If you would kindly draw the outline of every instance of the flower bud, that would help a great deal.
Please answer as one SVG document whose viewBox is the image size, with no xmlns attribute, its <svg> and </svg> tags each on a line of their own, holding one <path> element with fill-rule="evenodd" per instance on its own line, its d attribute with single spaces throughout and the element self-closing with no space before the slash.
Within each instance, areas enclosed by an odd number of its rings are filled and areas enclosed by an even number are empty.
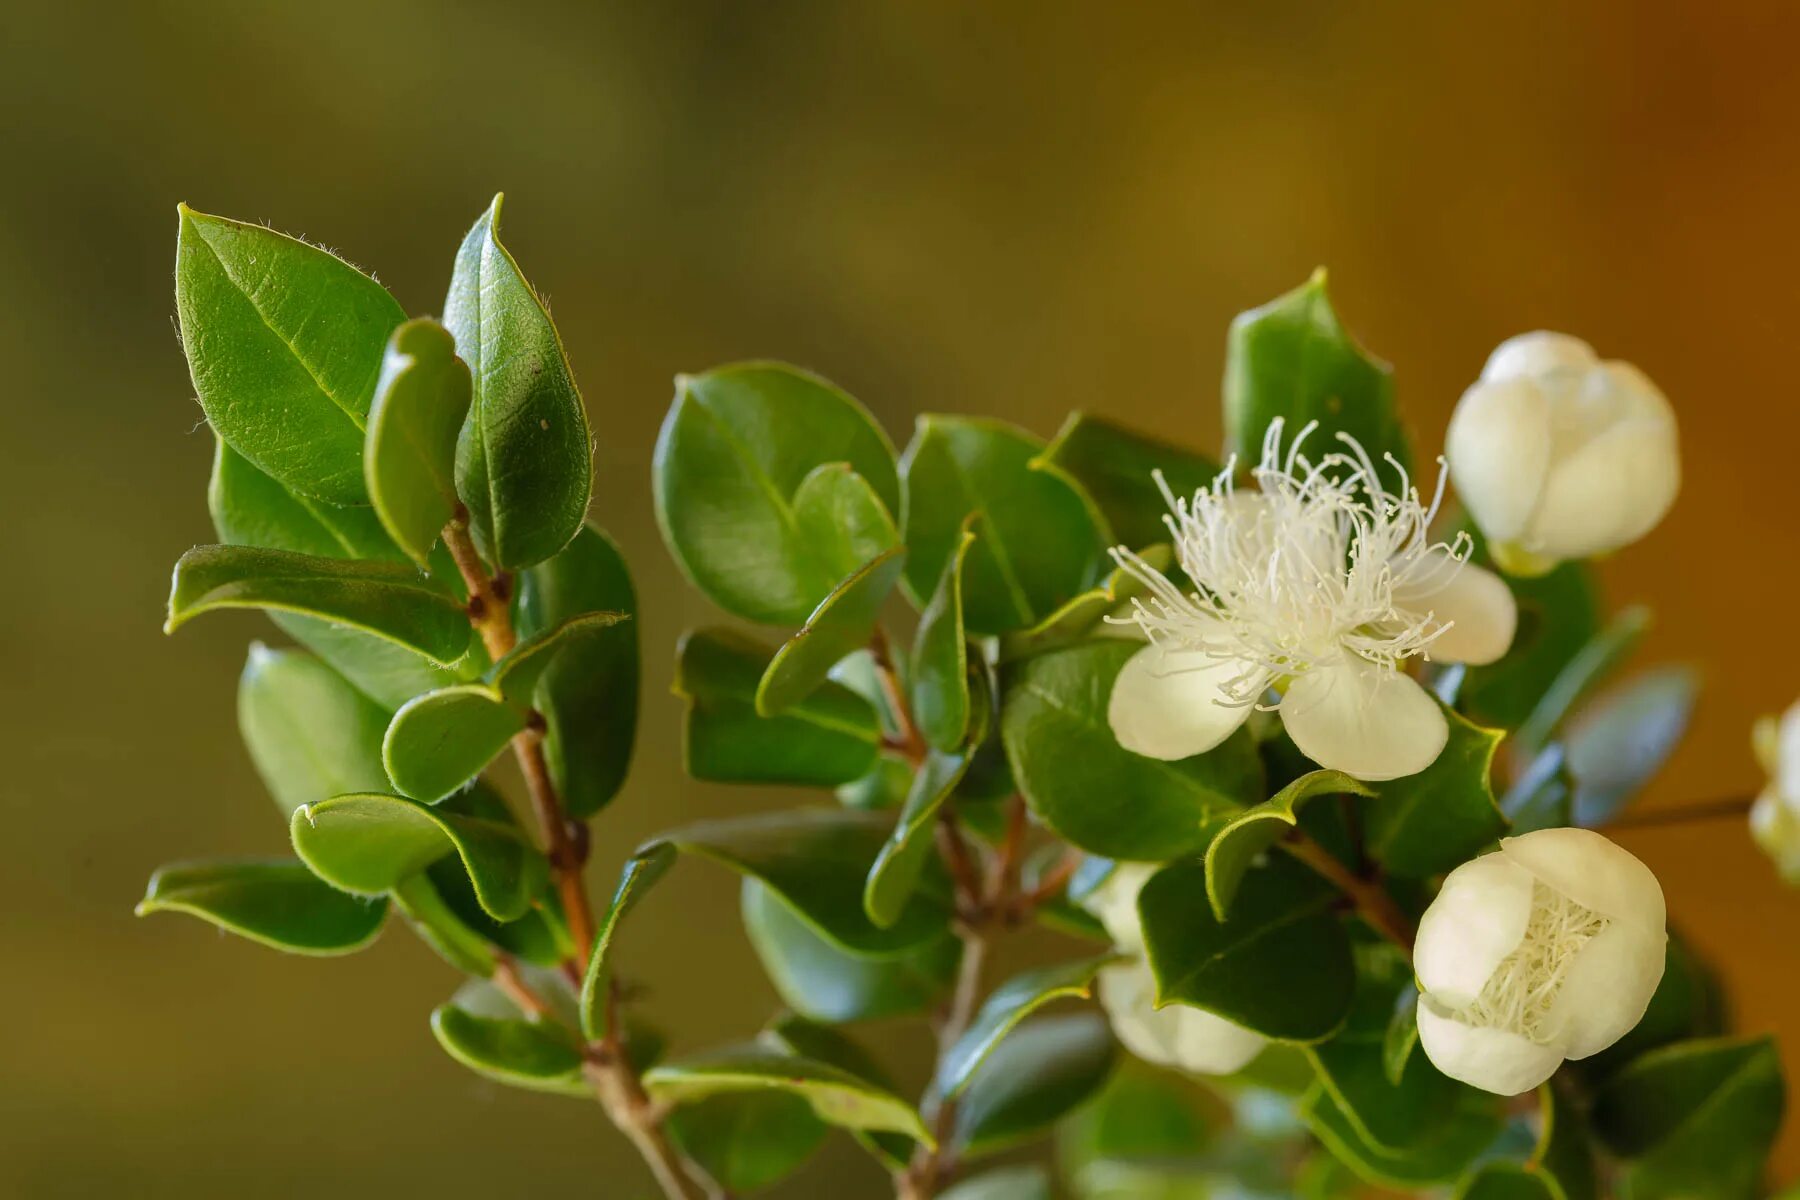
<svg viewBox="0 0 1800 1200">
<path fill-rule="evenodd" d="M 1503 840 L 1499 851 L 1481 856 L 1453 870 L 1421 920 L 1413 965 L 1422 992 L 1417 1016 L 1422 1048 L 1441 1072 L 1470 1085 L 1500 1095 L 1518 1095 L 1544 1082 L 1565 1059 L 1583 1059 L 1612 1045 L 1640 1021 L 1664 971 L 1667 934 L 1664 897 L 1655 876 L 1637 858 L 1594 831 L 1554 827 Z"/>
<path fill-rule="evenodd" d="M 1770 779 L 1755 801 L 1750 812 L 1750 825 L 1753 838 L 1774 861 L 1782 877 L 1790 883 L 1800 884 L 1800 703 L 1796 703 L 1780 718 L 1765 718 L 1757 724 L 1755 741 L 1758 758 Z"/>
<path fill-rule="evenodd" d="M 1208 1011 L 1179 1003 L 1157 1009 L 1155 979 L 1144 957 L 1144 941 L 1137 905 L 1138 893 L 1157 868 L 1147 864 L 1120 864 L 1083 903 L 1099 918 L 1121 954 L 1130 959 L 1101 969 L 1097 990 L 1116 1037 L 1127 1050 L 1145 1061 L 1203 1075 L 1231 1074 L 1246 1066 L 1267 1044 L 1266 1037 Z"/>
<path fill-rule="evenodd" d="M 1662 519 L 1678 492 L 1680 477 L 1676 422 L 1669 401 L 1639 369 L 1625 362 L 1600 360 L 1586 343 L 1561 333 L 1535 332 L 1508 339 L 1494 351 L 1477 382 L 1461 397 L 1446 435 L 1446 457 L 1454 486 L 1503 568 L 1521 574 L 1543 573 L 1562 560 L 1584 558 L 1612 551 L 1645 535 Z"/>
</svg>

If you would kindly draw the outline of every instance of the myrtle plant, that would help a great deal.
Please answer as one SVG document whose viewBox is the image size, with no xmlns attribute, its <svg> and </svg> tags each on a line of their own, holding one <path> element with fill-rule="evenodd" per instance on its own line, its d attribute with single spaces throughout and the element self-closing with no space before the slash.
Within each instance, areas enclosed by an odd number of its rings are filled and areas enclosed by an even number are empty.
<svg viewBox="0 0 1800 1200">
<path fill-rule="evenodd" d="M 1656 877 L 1605 834 L 1676 745 L 1696 697 L 1693 671 L 1669 666 L 1610 683 L 1648 626 L 1642 608 L 1607 614 L 1587 559 L 1641 539 L 1674 502 L 1680 471 L 1671 405 L 1642 373 L 1562 334 L 1530 334 L 1501 345 L 1456 409 L 1443 463 L 1417 462 L 1396 408 L 1391 372 L 1343 332 L 1320 276 L 1233 323 L 1226 346 L 1224 444 L 1218 458 L 1076 412 L 1049 442 L 987 417 L 924 415 L 903 452 L 858 401 L 817 375 L 772 361 L 681 374 L 653 458 L 654 510 L 670 555 L 732 623 L 688 631 L 673 652 L 687 773 L 748 788 L 742 815 L 667 831 L 631 852 L 613 885 L 589 894 L 590 827 L 625 785 L 637 718 L 640 656 L 632 581 L 617 546 L 589 519 L 592 432 L 552 318 L 500 238 L 498 198 L 456 251 L 440 318 L 411 318 L 376 280 L 326 251 L 260 227 L 180 210 L 176 302 L 193 384 L 218 444 L 207 499 L 218 538 L 176 562 L 167 628 L 218 608 L 265 609 L 286 640 L 251 646 L 237 696 L 241 736 L 288 825 L 291 857 L 186 862 L 157 871 L 139 911 L 183 911 L 277 950 L 333 956 L 370 944 L 392 909 L 466 980 L 429 1022 L 456 1063 L 506 1085 L 598 1100 L 669 1198 L 744 1196 L 787 1179 L 838 1129 L 866 1149 L 904 1200 L 1012 1200 L 1450 1194 L 1477 1200 L 1760 1196 L 1784 1100 L 1771 1040 L 1730 1032 L 1716 977 L 1669 925 Z M 683 856 L 738 875 L 743 928 L 785 1010 L 743 1013 L 743 1041 L 708 1049 L 656 1031 L 615 935 Z M 1800 853 L 1800 716 L 1762 737 L 1772 776 L 1752 827 L 1791 872 Z M 929 1024 L 938 1052 L 928 1069 L 893 1069 L 862 1043 L 876 1020 Z M 799 808 L 757 797 L 775 787 L 815 793 Z"/>
</svg>

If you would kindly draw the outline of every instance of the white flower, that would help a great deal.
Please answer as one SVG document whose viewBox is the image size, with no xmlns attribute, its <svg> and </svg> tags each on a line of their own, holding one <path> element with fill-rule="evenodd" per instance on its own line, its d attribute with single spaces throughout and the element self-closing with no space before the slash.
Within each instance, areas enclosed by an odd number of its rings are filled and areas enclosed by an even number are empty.
<svg viewBox="0 0 1800 1200">
<path fill-rule="evenodd" d="M 1501 850 L 1481 856 L 1453 870 L 1421 920 L 1413 960 L 1421 995 L 1417 1017 L 1422 1048 L 1442 1073 L 1501 1096 L 1520 1094 L 1545 1081 L 1565 1059 L 1582 1059 L 1605 1049 L 1638 1024 L 1663 974 L 1667 935 L 1664 897 L 1655 876 L 1635 857 L 1593 830 L 1552 827 L 1501 841 Z"/>
<path fill-rule="evenodd" d="M 1780 719 L 1765 718 L 1756 726 L 1755 741 L 1758 758 L 1769 777 L 1769 783 L 1754 802 L 1750 815 L 1750 825 L 1754 839 L 1774 861 L 1782 876 L 1790 882 L 1800 883 L 1800 703 L 1795 703 Z"/>
<path fill-rule="evenodd" d="M 1229 736 L 1274 688 L 1287 731 L 1301 751 L 1316 762 L 1368 781 L 1417 773 L 1434 760 L 1447 740 L 1447 724 L 1437 702 L 1398 666 L 1412 655 L 1478 664 L 1497 660 L 1511 644 L 1517 617 L 1513 595 L 1496 574 L 1466 563 L 1467 537 L 1453 545 L 1432 541 L 1428 529 L 1442 499 L 1443 477 L 1429 508 L 1402 475 L 1400 494 L 1387 492 L 1363 447 L 1339 433 L 1344 449 L 1310 461 L 1301 447 L 1316 425 L 1307 425 L 1281 453 L 1282 421 L 1271 422 L 1254 475 L 1259 492 L 1236 491 L 1232 464 L 1190 501 L 1172 497 L 1163 484 L 1180 567 L 1199 589 L 1189 594 L 1123 547 L 1112 551 L 1116 560 L 1146 585 L 1149 600 L 1134 600 L 1134 618 L 1152 644 L 1129 660 L 1117 678 L 1109 704 L 1109 722 L 1122 747 L 1167 761 L 1208 751 Z"/>
<path fill-rule="evenodd" d="M 1208 1011 L 1181 1004 L 1155 1008 L 1155 979 L 1144 957 L 1144 940 L 1137 908 L 1138 893 L 1157 867 L 1145 864 L 1120 864 L 1083 903 L 1102 921 L 1119 952 L 1130 959 L 1101 969 L 1098 984 L 1099 997 L 1118 1039 L 1132 1053 L 1146 1061 L 1203 1075 L 1232 1074 L 1245 1066 L 1267 1045 L 1267 1038 Z"/>
<path fill-rule="evenodd" d="M 1681 478 L 1674 411 L 1659 389 L 1634 365 L 1617 361 L 1602 362 L 1585 342 L 1563 334 L 1536 331 L 1509 339 L 1494 350 L 1479 379 L 1462 397 L 1447 429 L 1446 454 L 1454 486 L 1503 567 L 1518 573 L 1542 573 L 1559 561 L 1603 554 L 1641 538 L 1659 522 L 1675 499 Z"/>
</svg>

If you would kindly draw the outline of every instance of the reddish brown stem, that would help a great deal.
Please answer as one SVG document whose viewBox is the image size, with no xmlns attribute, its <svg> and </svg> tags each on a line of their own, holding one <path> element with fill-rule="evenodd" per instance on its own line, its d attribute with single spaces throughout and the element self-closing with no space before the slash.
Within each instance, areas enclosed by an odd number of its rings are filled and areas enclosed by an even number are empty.
<svg viewBox="0 0 1800 1200">
<path fill-rule="evenodd" d="M 869 647 L 879 683 L 896 727 L 896 736 L 888 741 L 888 748 L 898 752 L 916 767 L 925 757 L 927 746 L 914 721 L 896 667 L 891 645 L 885 630 L 878 625 L 871 636 Z"/>
<path fill-rule="evenodd" d="M 1755 796 L 1743 796 L 1668 807 L 1624 814 L 1606 823 L 1605 829 L 1649 828 L 1684 824 L 1703 820 L 1746 816 L 1755 803 Z"/>
<path fill-rule="evenodd" d="M 1354 905 L 1359 915 L 1377 932 L 1411 954 L 1416 936 L 1415 926 L 1379 883 L 1358 876 L 1316 842 L 1297 832 L 1290 839 L 1280 843 L 1281 848 L 1338 888 Z"/>
</svg>

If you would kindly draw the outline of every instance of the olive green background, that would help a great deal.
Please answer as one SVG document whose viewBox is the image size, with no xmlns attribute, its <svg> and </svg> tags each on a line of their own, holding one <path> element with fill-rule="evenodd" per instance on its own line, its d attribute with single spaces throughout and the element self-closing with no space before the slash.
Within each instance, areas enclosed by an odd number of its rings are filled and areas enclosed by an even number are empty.
<svg viewBox="0 0 1800 1200">
<path fill-rule="evenodd" d="M 233 685 L 256 617 L 213 618 L 168 640 L 157 631 L 170 563 L 210 531 L 202 500 L 210 447 L 171 326 L 176 201 L 306 235 L 376 271 L 412 312 L 438 310 L 456 241 L 498 188 L 509 192 L 507 240 L 555 308 L 597 434 L 595 513 L 629 552 L 644 600 L 645 710 L 635 781 L 596 828 L 596 883 L 657 826 L 786 799 L 684 782 L 676 761 L 677 703 L 666 693 L 675 636 L 717 615 L 678 578 L 650 518 L 649 455 L 674 374 L 745 356 L 779 356 L 820 370 L 866 401 L 903 443 L 916 412 L 966 409 L 1049 432 L 1077 405 L 1212 448 L 1226 321 L 1328 264 L 1345 319 L 1391 361 L 1421 449 L 1436 451 L 1450 406 L 1498 339 L 1534 326 L 1571 330 L 1645 367 L 1673 398 L 1683 424 L 1687 490 L 1659 532 L 1603 568 L 1613 599 L 1653 602 L 1660 620 L 1644 660 L 1698 660 L 1709 682 L 1697 728 L 1650 803 L 1738 794 L 1759 784 L 1746 744 L 1750 719 L 1800 695 L 1794 534 L 1800 79 L 1790 68 L 1800 9 L 1657 5 L 734 3 L 27 3 L 8 6 L 0 39 L 0 656 L 0 740 L 0 1196 L 645 1195 L 641 1172 L 589 1105 L 497 1089 L 444 1058 L 424 1022 L 453 977 L 398 927 L 360 957 L 322 962 L 285 958 L 175 917 L 136 922 L 130 909 L 153 866 L 179 856 L 281 850 L 285 834 L 233 731 Z M 1780 888 L 1735 821 L 1625 835 L 1661 876 L 1679 923 L 1726 968 L 1746 1030 L 1779 1030 L 1800 1067 L 1800 895 Z M 621 948 L 681 1048 L 747 1033 L 774 1003 L 737 928 L 732 880 L 686 863 L 640 911 Z M 881 1181 L 841 1139 L 780 1196 L 876 1196 Z M 1790 1120 L 1780 1173 L 1800 1174 L 1800 1141 Z"/>
</svg>

